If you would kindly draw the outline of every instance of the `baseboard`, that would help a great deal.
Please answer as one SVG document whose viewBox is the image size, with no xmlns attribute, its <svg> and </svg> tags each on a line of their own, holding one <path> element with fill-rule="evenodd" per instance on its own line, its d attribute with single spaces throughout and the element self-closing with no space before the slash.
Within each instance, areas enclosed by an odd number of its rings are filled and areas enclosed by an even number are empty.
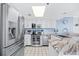
<svg viewBox="0 0 79 59">
<path fill-rule="evenodd" d="M 44 46 L 49 46 L 47 45 L 41 45 Z"/>
<path fill-rule="evenodd" d="M 25 45 L 25 47 L 29 46 L 33 46 L 31 45 Z"/>
<path fill-rule="evenodd" d="M 48 45 L 36 46 L 31 45 L 27 45 L 23 47 L 29 47 L 27 46 L 33 47 L 37 47 L 48 46 Z"/>
</svg>

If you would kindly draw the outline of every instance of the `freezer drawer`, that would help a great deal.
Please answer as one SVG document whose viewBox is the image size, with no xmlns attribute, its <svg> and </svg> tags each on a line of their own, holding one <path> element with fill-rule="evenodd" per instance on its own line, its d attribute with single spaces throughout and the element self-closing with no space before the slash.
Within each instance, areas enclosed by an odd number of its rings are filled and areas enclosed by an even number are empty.
<svg viewBox="0 0 79 59">
<path fill-rule="evenodd" d="M 6 48 L 3 48 L 3 50 L 4 54 L 2 55 L 11 56 L 12 55 L 22 47 L 24 46 L 23 42 L 18 42 L 14 44 L 13 45 Z"/>
<path fill-rule="evenodd" d="M 24 56 L 24 47 L 21 48 L 15 52 L 12 56 Z"/>
</svg>

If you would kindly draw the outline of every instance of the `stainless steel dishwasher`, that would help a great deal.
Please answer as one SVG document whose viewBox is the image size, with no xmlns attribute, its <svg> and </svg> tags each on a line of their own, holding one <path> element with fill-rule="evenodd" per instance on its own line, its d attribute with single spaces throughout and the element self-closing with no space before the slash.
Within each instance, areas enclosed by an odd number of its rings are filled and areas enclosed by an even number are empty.
<svg viewBox="0 0 79 59">
<path fill-rule="evenodd" d="M 32 42 L 32 46 L 40 46 L 40 35 L 31 35 Z"/>
</svg>

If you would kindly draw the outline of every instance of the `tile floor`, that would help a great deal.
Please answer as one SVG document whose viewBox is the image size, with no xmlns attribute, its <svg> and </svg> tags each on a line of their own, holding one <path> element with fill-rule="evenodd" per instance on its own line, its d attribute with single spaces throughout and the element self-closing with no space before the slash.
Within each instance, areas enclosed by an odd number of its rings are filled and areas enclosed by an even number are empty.
<svg viewBox="0 0 79 59">
<path fill-rule="evenodd" d="M 27 47 L 29 46 L 25 47 L 24 51 L 25 49 L 25 51 L 24 55 L 27 56 L 47 56 L 48 54 L 48 47 L 47 46 L 39 47 L 29 47 L 31 46 Z"/>
</svg>

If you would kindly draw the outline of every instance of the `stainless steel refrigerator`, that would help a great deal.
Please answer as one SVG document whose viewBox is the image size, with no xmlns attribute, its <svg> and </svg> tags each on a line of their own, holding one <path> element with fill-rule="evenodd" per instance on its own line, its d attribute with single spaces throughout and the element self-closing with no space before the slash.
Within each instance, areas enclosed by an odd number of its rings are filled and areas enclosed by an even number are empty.
<svg viewBox="0 0 79 59">
<path fill-rule="evenodd" d="M 23 50 L 24 42 L 24 17 L 21 15 L 20 14 L 16 9 L 8 4 L 3 3 L 1 4 L 0 5 L 0 55 L 3 56 L 12 56 L 19 55 L 17 56 L 24 55 L 24 48 Z"/>
</svg>

